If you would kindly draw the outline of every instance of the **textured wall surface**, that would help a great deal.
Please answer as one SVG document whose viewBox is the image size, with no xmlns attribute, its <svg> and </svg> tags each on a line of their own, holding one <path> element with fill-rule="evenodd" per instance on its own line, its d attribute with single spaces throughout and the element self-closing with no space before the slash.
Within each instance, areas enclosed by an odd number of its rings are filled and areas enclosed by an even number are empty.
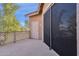
<svg viewBox="0 0 79 59">
<path fill-rule="evenodd" d="M 30 27 L 32 30 L 32 25 L 30 25 L 34 22 L 37 22 L 38 23 L 37 27 L 38 25 L 38 37 L 39 35 L 38 39 L 42 40 L 42 26 L 41 25 L 42 21 L 41 23 L 42 18 L 41 14 L 40 14 L 33 16 L 29 17 L 29 21 Z M 31 33 L 32 35 L 32 32 Z M 31 38 L 32 38 L 32 37 L 31 36 Z"/>
<path fill-rule="evenodd" d="M 29 39 L 30 35 L 29 36 L 29 31 L 25 31 L 23 32 L 15 32 L 15 34 L 14 36 L 14 32 L 4 33 L 0 33 L 0 44 L 2 39 L 5 43 L 5 44 L 19 40 L 25 39 Z M 6 33 L 6 37 L 5 35 Z"/>
</svg>

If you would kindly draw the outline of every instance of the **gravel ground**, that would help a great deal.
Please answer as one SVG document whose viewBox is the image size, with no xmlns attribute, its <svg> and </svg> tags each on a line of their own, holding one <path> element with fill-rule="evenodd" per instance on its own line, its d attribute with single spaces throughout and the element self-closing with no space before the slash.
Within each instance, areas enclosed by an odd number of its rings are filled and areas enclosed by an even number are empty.
<svg viewBox="0 0 79 59">
<path fill-rule="evenodd" d="M 58 56 L 58 55 L 55 51 L 51 50 L 49 50 L 48 46 L 41 41 L 41 40 L 27 39 L 26 40 L 22 40 L 18 41 L 15 43 L 10 43 L 6 45 L 2 46 L 0 46 L 0 56 Z"/>
</svg>

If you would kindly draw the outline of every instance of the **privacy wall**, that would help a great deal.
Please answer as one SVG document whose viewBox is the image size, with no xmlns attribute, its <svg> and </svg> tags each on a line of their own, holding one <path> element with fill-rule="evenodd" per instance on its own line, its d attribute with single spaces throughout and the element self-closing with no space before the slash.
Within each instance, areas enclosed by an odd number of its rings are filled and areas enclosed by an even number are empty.
<svg viewBox="0 0 79 59">
<path fill-rule="evenodd" d="M 62 55 L 65 56 L 71 56 L 75 55 L 73 56 L 77 55 L 77 49 L 76 45 L 77 47 L 76 38 L 76 4 L 74 3 L 56 3 L 50 7 L 44 15 L 44 42 L 51 48 L 55 50 L 58 54 L 62 56 Z"/>
</svg>

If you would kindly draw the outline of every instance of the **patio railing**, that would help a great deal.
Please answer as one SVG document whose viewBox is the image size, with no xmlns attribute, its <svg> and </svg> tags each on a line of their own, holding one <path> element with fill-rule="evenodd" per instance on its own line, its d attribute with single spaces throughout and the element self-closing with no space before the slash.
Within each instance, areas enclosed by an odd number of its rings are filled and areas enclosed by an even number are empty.
<svg viewBox="0 0 79 59">
<path fill-rule="evenodd" d="M 30 32 L 28 31 L 18 31 L 16 32 L 0 32 L 0 45 L 3 45 L 11 42 L 15 42 L 14 43 L 19 40 L 25 39 L 29 39 L 30 37 Z"/>
</svg>

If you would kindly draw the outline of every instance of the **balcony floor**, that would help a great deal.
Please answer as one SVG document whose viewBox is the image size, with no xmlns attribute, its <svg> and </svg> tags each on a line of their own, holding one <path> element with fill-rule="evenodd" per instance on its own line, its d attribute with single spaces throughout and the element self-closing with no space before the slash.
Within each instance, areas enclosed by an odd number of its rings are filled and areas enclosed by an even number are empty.
<svg viewBox="0 0 79 59">
<path fill-rule="evenodd" d="M 52 50 L 49 50 L 48 46 L 41 41 L 41 40 L 27 39 L 26 40 L 22 40 L 18 41 L 15 43 L 10 43 L 6 45 L 2 46 L 0 46 L 0 56 L 57 56 L 56 52 Z"/>
</svg>

